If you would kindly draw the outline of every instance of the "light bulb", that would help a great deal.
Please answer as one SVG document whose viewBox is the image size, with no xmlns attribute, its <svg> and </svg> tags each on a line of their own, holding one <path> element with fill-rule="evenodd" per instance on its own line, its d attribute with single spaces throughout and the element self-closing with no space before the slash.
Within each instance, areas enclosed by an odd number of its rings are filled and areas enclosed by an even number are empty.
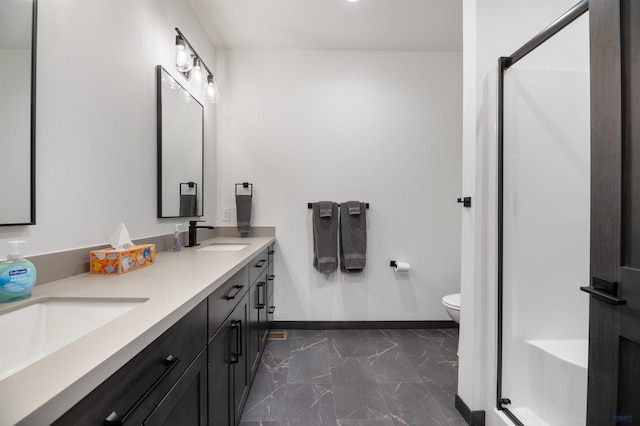
<svg viewBox="0 0 640 426">
<path fill-rule="evenodd" d="M 192 67 L 192 63 L 191 56 L 186 46 L 186 42 L 179 34 L 176 38 L 176 69 L 181 72 L 185 73 L 189 71 Z"/>
<path fill-rule="evenodd" d="M 212 76 L 208 75 L 207 79 L 208 83 L 205 89 L 205 99 L 210 103 L 217 103 L 220 98 L 219 90 Z"/>
<path fill-rule="evenodd" d="M 206 76 L 202 68 L 201 62 L 200 62 L 199 58 L 194 58 L 193 66 L 189 74 L 189 81 L 192 86 L 199 89 L 203 88 L 206 84 Z"/>
</svg>

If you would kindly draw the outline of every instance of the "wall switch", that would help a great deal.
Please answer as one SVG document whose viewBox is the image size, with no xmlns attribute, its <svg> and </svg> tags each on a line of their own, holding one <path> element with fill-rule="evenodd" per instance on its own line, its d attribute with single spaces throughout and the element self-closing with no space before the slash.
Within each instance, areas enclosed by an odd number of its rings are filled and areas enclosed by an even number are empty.
<svg viewBox="0 0 640 426">
<path fill-rule="evenodd" d="M 222 211 L 222 221 L 227 221 L 227 222 L 231 220 L 231 209 L 229 208 L 223 208 Z"/>
</svg>

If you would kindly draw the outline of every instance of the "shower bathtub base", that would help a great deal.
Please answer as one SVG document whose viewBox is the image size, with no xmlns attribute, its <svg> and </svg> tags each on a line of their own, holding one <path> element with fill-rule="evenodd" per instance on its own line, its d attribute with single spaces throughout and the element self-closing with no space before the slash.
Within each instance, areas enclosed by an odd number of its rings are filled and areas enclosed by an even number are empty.
<svg viewBox="0 0 640 426">
<path fill-rule="evenodd" d="M 527 392 L 527 404 L 518 404 L 509 408 L 518 418 L 521 422 L 528 426 L 583 426 L 586 422 L 587 368 L 588 346 L 588 340 L 533 340 L 527 341 L 526 381 L 529 385 Z"/>
</svg>

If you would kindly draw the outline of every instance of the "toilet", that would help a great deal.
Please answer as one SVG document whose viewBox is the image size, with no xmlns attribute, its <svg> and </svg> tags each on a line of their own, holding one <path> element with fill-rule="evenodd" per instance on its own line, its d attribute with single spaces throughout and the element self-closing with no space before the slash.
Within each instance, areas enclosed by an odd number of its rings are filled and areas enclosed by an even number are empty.
<svg viewBox="0 0 640 426">
<path fill-rule="evenodd" d="M 460 293 L 451 294 L 447 295 L 442 298 L 442 303 L 445 307 L 448 314 L 456 323 L 460 324 Z"/>
</svg>

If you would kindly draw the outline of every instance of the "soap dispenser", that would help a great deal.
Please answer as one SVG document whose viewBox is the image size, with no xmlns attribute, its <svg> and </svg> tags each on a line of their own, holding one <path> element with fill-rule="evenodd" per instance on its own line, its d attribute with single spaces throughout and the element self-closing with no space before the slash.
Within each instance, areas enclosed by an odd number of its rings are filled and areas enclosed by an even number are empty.
<svg viewBox="0 0 640 426">
<path fill-rule="evenodd" d="M 36 280 L 36 269 L 33 263 L 23 258 L 19 248 L 19 244 L 25 241 L 9 241 L 10 249 L 6 261 L 0 262 L 0 303 L 12 302 L 28 298 L 31 296 L 33 286 Z"/>
<path fill-rule="evenodd" d="M 183 245 L 182 242 L 182 234 L 181 225 L 176 223 L 173 238 L 173 251 L 179 251 L 181 250 Z"/>
</svg>

